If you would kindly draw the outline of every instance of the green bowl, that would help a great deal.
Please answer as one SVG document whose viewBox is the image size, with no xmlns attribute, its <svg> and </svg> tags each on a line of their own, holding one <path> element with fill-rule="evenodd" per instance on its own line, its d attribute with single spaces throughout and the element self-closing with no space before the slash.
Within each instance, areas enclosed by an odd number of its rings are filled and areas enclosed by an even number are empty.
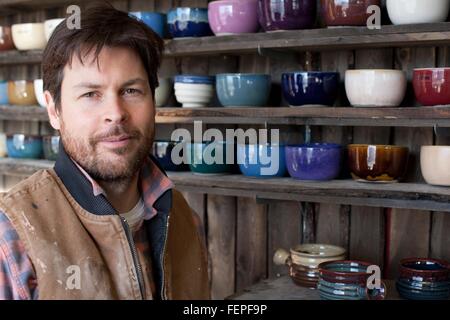
<svg viewBox="0 0 450 320">
<path fill-rule="evenodd" d="M 233 172 L 235 162 L 233 158 L 233 164 L 227 164 L 226 162 L 227 146 L 234 149 L 234 145 L 228 145 L 224 142 L 204 142 L 202 143 L 190 143 L 187 148 L 188 154 L 188 158 L 190 161 L 189 166 L 191 171 L 196 174 L 224 174 Z M 219 153 L 216 155 L 216 150 Z"/>
</svg>

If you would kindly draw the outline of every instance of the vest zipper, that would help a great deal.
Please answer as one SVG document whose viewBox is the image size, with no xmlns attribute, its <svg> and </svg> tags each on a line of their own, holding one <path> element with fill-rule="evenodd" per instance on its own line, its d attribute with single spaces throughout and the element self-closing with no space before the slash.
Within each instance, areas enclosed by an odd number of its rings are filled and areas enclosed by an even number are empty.
<svg viewBox="0 0 450 320">
<path fill-rule="evenodd" d="M 142 272 L 142 268 L 138 257 L 136 247 L 129 227 L 128 223 L 126 219 L 119 215 L 120 218 L 125 231 L 126 236 L 129 243 L 132 255 L 139 286 L 142 300 L 146 299 L 145 298 L 144 281 Z"/>
<path fill-rule="evenodd" d="M 168 237 L 167 237 L 169 226 L 169 222 L 170 216 L 167 216 L 166 228 L 164 238 L 164 244 L 163 249 L 161 255 L 162 273 L 162 281 L 161 296 L 162 300 L 167 300 L 166 290 L 165 285 L 165 272 L 164 268 L 165 262 L 165 255 L 167 240 Z"/>
</svg>

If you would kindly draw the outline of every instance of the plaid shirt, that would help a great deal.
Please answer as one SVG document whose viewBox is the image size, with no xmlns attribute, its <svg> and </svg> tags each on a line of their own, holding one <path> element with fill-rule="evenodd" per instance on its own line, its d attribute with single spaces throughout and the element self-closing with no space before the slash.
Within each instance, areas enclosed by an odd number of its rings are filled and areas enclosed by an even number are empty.
<svg viewBox="0 0 450 320">
<path fill-rule="evenodd" d="M 36 279 L 36 275 L 33 266 L 17 233 L 4 213 L 0 211 L 0 300 L 26 300 L 38 298 L 38 285 Z M 173 188 L 173 184 L 149 158 L 147 162 L 142 168 L 140 172 L 140 179 L 142 195 L 145 205 L 145 220 L 149 220 L 157 214 L 157 210 L 153 208 L 154 203 L 168 190 Z M 146 235 L 145 228 L 141 226 L 139 230 L 135 232 L 133 236 L 140 260 L 145 262 L 143 265 L 143 272 L 151 274 L 150 248 Z M 93 192 L 99 194 L 104 192 L 101 188 L 81 167 L 77 165 L 92 184 Z M 150 289 L 153 293 L 155 288 L 153 283 L 150 283 Z"/>
</svg>

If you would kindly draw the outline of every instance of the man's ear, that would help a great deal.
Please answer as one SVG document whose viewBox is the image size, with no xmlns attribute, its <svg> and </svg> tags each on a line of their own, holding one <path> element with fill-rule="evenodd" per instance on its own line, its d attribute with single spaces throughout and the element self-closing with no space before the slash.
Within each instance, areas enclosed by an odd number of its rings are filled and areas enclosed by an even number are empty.
<svg viewBox="0 0 450 320">
<path fill-rule="evenodd" d="M 51 126 L 56 130 L 60 130 L 60 120 L 59 115 L 56 109 L 55 102 L 52 96 L 48 90 L 44 91 L 44 95 L 47 107 L 47 110 L 50 121 Z"/>
</svg>

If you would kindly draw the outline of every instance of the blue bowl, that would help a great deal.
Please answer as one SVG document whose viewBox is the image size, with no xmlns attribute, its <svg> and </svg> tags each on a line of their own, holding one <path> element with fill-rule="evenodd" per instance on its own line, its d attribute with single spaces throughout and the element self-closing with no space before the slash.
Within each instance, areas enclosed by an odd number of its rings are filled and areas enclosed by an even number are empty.
<svg viewBox="0 0 450 320">
<path fill-rule="evenodd" d="M 167 20 L 169 31 L 173 38 L 192 37 L 197 37 L 212 36 L 213 34 L 209 24 L 208 17 L 208 9 L 204 8 L 176 8 L 168 12 Z"/>
<path fill-rule="evenodd" d="M 450 295 L 450 281 L 440 282 L 425 282 L 416 280 L 401 278 L 397 280 L 396 285 L 397 290 L 402 297 L 406 299 L 413 300 L 445 300 L 449 299 Z"/>
<path fill-rule="evenodd" d="M 262 178 L 279 177 L 283 177 L 286 175 L 285 154 L 285 150 L 284 146 L 273 145 L 239 144 L 237 147 L 237 159 L 240 170 L 244 176 Z"/>
<path fill-rule="evenodd" d="M 340 79 L 339 73 L 335 72 L 292 72 L 282 74 L 282 88 L 283 96 L 290 106 L 315 105 L 320 105 L 333 106 L 338 95 Z"/>
<path fill-rule="evenodd" d="M 234 106 L 238 107 L 247 106 L 266 106 L 270 95 L 271 83 L 271 76 L 264 74 L 248 74 L 236 73 L 234 74 L 218 74 L 216 77 L 216 89 L 219 101 L 224 106 Z"/>
<path fill-rule="evenodd" d="M 9 104 L 8 93 L 8 82 L 6 81 L 0 81 L 0 105 L 5 105 Z"/>
<path fill-rule="evenodd" d="M 24 135 L 25 134 L 15 134 L 13 135 L 7 135 L 7 149 L 8 157 L 13 158 L 19 158 L 38 159 L 42 158 L 43 152 L 43 141 L 41 137 Z"/>
<path fill-rule="evenodd" d="M 153 12 L 148 12 L 138 11 L 136 12 L 129 12 L 130 16 L 134 17 L 143 22 L 154 31 L 162 38 L 164 38 L 165 34 L 165 28 L 167 24 L 167 19 L 165 14 Z"/>
<path fill-rule="evenodd" d="M 174 81 L 176 83 L 199 84 L 209 84 L 214 85 L 215 83 L 215 77 L 213 76 L 206 76 L 186 75 L 176 75 Z"/>
<path fill-rule="evenodd" d="M 175 164 L 172 156 L 172 152 L 175 147 L 182 142 L 166 141 L 155 141 L 153 144 L 153 151 L 152 153 L 158 161 L 162 168 L 166 171 L 185 171 L 189 170 L 188 165 L 187 167 L 186 163 L 179 163 Z M 179 152 L 178 153 L 176 149 L 174 156 L 184 157 L 184 156 L 183 151 Z M 183 157 L 183 162 L 185 161 Z"/>
<path fill-rule="evenodd" d="M 301 180 L 324 181 L 332 180 L 338 177 L 340 172 L 342 159 L 342 148 L 339 144 L 317 143 L 311 143 L 313 144 L 293 145 L 286 146 L 286 165 L 289 173 L 292 178 Z"/>
</svg>

